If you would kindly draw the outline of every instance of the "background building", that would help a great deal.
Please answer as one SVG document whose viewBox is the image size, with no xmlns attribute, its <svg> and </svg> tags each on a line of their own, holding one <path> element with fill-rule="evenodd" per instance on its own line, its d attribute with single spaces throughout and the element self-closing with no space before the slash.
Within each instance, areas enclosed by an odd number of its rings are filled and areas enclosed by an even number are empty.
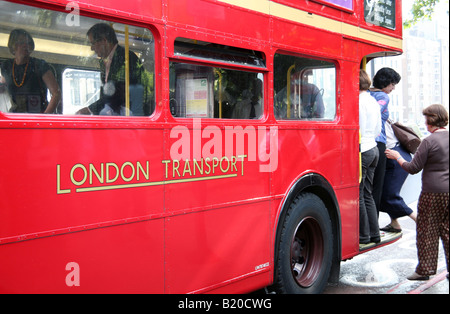
<svg viewBox="0 0 450 314">
<path fill-rule="evenodd" d="M 433 20 L 420 22 L 408 29 L 404 30 L 403 36 L 404 42 L 404 52 L 402 56 L 381 58 L 369 63 L 367 70 L 372 77 L 381 67 L 391 67 L 401 74 L 402 79 L 395 91 L 390 94 L 391 102 L 389 107 L 391 119 L 412 126 L 416 125 L 425 133 L 425 128 L 421 109 L 429 105 L 439 103 L 445 106 L 449 111 L 449 28 L 448 1 L 442 0 L 437 5 Z M 412 0 L 404 0 L 403 13 L 405 18 L 410 10 Z"/>
</svg>

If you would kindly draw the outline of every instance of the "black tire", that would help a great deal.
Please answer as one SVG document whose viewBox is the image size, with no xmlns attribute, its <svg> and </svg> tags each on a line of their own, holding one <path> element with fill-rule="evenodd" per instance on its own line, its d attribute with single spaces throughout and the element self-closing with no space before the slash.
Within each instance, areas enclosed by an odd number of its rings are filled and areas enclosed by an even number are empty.
<svg viewBox="0 0 450 314">
<path fill-rule="evenodd" d="M 278 254 L 276 265 L 276 273 L 275 288 L 278 293 L 297 294 L 313 294 L 322 293 L 327 283 L 329 276 L 332 263 L 333 253 L 333 238 L 331 221 L 326 207 L 319 197 L 311 193 L 304 193 L 296 198 L 291 205 L 283 222 L 281 234 L 279 239 Z"/>
</svg>

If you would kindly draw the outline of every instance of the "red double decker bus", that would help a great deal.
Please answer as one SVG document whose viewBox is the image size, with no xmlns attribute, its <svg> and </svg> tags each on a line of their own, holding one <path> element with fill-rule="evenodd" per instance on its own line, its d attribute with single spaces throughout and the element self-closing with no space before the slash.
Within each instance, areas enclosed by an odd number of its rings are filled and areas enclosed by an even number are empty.
<svg viewBox="0 0 450 314">
<path fill-rule="evenodd" d="M 0 60 L 1 66 L 0 109 L 0 293 L 242 293 L 269 286 L 281 293 L 321 293 L 328 281 L 338 281 L 340 262 L 372 248 L 359 248 L 359 152 L 358 87 L 359 71 L 369 59 L 402 53 L 401 1 L 309 0 L 152 0 L 148 1 L 88 0 L 77 1 L 47 0 L 0 1 Z M 389 237 L 379 245 L 395 240 Z"/>
</svg>

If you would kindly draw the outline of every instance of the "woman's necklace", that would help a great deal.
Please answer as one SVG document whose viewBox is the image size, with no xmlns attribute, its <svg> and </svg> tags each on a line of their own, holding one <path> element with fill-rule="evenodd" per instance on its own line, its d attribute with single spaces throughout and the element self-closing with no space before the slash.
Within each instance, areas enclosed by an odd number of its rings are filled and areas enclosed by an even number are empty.
<svg viewBox="0 0 450 314">
<path fill-rule="evenodd" d="M 15 65 L 16 63 L 14 59 L 12 73 L 14 83 L 16 86 L 17 87 L 22 87 L 24 83 L 26 77 L 28 65 L 29 65 L 29 59 L 27 62 L 23 76 L 22 80 L 20 84 L 17 83 L 15 76 Z"/>
</svg>

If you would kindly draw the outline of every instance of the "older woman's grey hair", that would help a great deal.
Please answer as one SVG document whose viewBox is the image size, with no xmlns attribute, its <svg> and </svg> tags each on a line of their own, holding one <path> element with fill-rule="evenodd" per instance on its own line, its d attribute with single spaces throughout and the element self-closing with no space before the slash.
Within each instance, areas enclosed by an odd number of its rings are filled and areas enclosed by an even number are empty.
<svg viewBox="0 0 450 314">
<path fill-rule="evenodd" d="M 437 127 L 442 128 L 446 127 L 448 124 L 449 117 L 445 107 L 439 104 L 434 104 L 429 106 L 423 110 L 423 114 L 425 117 L 428 125 Z"/>
</svg>

